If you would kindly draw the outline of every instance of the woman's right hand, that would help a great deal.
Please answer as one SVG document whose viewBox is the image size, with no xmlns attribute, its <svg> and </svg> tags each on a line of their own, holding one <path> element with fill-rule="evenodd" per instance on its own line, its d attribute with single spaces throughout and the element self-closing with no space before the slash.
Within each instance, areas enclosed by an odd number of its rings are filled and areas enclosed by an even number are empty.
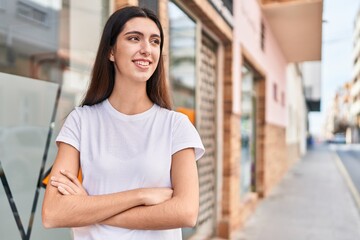
<svg viewBox="0 0 360 240">
<path fill-rule="evenodd" d="M 173 190 L 174 189 L 168 188 L 142 188 L 140 192 L 142 198 L 145 206 L 147 206 L 156 205 L 166 201 L 172 198 Z"/>
<path fill-rule="evenodd" d="M 66 170 L 60 170 L 61 176 L 56 177 L 54 176 L 51 177 L 51 182 L 50 182 L 53 187 L 57 188 L 59 193 L 63 195 L 83 195 L 87 196 L 88 195 L 85 189 L 82 185 L 82 184 L 75 175 L 74 175 L 70 172 Z"/>
</svg>

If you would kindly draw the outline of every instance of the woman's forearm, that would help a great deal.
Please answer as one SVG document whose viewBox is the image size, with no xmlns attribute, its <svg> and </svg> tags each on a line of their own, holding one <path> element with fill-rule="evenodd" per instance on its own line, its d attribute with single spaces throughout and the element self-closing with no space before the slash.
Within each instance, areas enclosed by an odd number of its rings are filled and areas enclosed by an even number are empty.
<svg viewBox="0 0 360 240">
<path fill-rule="evenodd" d="M 187 227 L 191 227 L 195 226 L 197 220 L 198 212 L 198 205 L 195 200 L 195 202 L 184 201 L 184 199 L 177 197 L 173 197 L 173 198 L 163 203 L 157 205 L 151 206 L 140 206 L 133 208 L 111 217 L 101 222 L 103 224 L 119 227 L 131 229 L 154 230 L 159 230 L 176 228 Z"/>
<path fill-rule="evenodd" d="M 195 226 L 197 219 L 199 207 L 199 187 L 196 163 L 194 150 L 189 148 L 179 151 L 173 155 L 171 175 L 172 185 L 174 192 L 172 198 L 160 204 L 148 207 L 141 206 L 133 208 L 111 217 L 100 223 L 130 229 L 157 230 L 185 227 L 191 227 Z"/>
<path fill-rule="evenodd" d="M 142 188 L 131 190 L 110 194 L 93 196 L 89 196 L 75 175 L 68 171 L 63 170 L 61 172 L 62 176 L 52 176 L 51 185 L 47 186 L 43 206 L 43 222 L 44 226 L 49 228 L 54 227 L 76 227 L 85 226 L 98 223 L 112 216 L 139 205 L 155 205 L 164 202 L 172 197 L 173 190 L 169 188 Z"/>
<path fill-rule="evenodd" d="M 43 219 L 43 223 L 46 228 L 65 227 L 76 227 L 85 226 L 98 223 L 110 217 L 136 206 L 144 204 L 144 200 L 141 193 L 141 190 L 137 189 L 118 193 L 96 196 L 62 195 L 57 192 L 55 193 L 51 193 L 52 197 L 47 198 L 43 205 L 42 215 Z M 55 188 L 50 190 L 52 191 L 57 190 Z M 48 186 L 52 188 L 54 187 Z"/>
</svg>

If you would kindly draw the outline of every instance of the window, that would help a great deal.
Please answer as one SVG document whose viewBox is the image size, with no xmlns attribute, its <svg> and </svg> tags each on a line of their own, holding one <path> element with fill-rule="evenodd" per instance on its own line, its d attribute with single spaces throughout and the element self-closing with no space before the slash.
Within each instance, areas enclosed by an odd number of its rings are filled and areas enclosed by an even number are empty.
<svg viewBox="0 0 360 240">
<path fill-rule="evenodd" d="M 189 118 L 194 120 L 195 112 L 195 97 L 196 75 L 196 32 L 196 23 L 181 9 L 175 4 L 171 2 L 169 3 L 170 37 L 170 80 L 172 88 L 174 106 L 176 111 L 180 111 L 189 116 Z"/>
<path fill-rule="evenodd" d="M 251 184 L 254 177 L 253 171 L 255 162 L 255 129 L 256 125 L 255 120 L 254 84 L 256 73 L 250 65 L 245 63 L 242 67 L 241 88 L 241 107 L 240 130 L 241 153 L 240 164 L 241 165 L 240 172 L 240 191 L 241 196 L 245 196 L 249 192 L 253 191 L 255 188 L 255 186 Z"/>
<path fill-rule="evenodd" d="M 283 91 L 281 94 L 281 105 L 284 106 L 285 106 L 285 94 Z"/>
<path fill-rule="evenodd" d="M 32 6 L 27 4 L 23 2 L 18 2 L 17 11 L 18 15 L 27 19 L 44 25 L 48 25 L 48 19 L 47 12 L 46 12 L 38 7 Z"/>
<path fill-rule="evenodd" d="M 266 31 L 265 26 L 265 25 L 263 21 L 261 21 L 261 31 L 260 35 L 261 33 L 260 40 L 260 46 L 262 51 L 266 50 L 265 49 L 265 32 L 266 34 L 265 29 Z"/>
<path fill-rule="evenodd" d="M 273 85 L 273 98 L 276 103 L 278 100 L 278 92 L 277 85 L 275 82 Z"/>
</svg>

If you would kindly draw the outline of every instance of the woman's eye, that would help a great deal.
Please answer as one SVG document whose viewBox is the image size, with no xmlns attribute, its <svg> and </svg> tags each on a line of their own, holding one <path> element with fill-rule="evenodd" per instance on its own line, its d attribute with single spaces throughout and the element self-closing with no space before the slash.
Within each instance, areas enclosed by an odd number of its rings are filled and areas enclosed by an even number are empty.
<svg viewBox="0 0 360 240">
<path fill-rule="evenodd" d="M 133 37 L 129 37 L 128 40 L 133 41 L 139 41 L 139 38 L 135 36 L 131 36 Z"/>
<path fill-rule="evenodd" d="M 150 42 L 157 45 L 160 45 L 160 40 L 158 39 L 154 39 Z"/>
</svg>

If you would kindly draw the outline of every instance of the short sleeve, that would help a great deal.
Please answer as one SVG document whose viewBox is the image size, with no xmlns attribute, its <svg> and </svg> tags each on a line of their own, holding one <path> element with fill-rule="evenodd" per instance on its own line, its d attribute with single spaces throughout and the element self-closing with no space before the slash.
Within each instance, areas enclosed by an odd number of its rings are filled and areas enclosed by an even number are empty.
<svg viewBox="0 0 360 240">
<path fill-rule="evenodd" d="M 200 159 L 203 155 L 205 153 L 205 149 L 203 145 L 200 137 L 197 131 L 186 115 L 178 113 L 176 113 L 180 115 L 178 115 L 174 125 L 172 144 L 171 154 L 173 155 L 175 153 L 183 149 L 188 148 L 194 148 L 195 150 L 195 156 L 196 160 Z"/>
<path fill-rule="evenodd" d="M 79 113 L 75 110 L 73 110 L 68 116 L 65 121 L 65 122 L 60 131 L 59 134 L 56 139 L 56 143 L 61 142 L 67 143 L 75 148 L 79 151 L 80 151 L 80 132 L 81 134 L 80 127 L 80 118 Z"/>
</svg>

